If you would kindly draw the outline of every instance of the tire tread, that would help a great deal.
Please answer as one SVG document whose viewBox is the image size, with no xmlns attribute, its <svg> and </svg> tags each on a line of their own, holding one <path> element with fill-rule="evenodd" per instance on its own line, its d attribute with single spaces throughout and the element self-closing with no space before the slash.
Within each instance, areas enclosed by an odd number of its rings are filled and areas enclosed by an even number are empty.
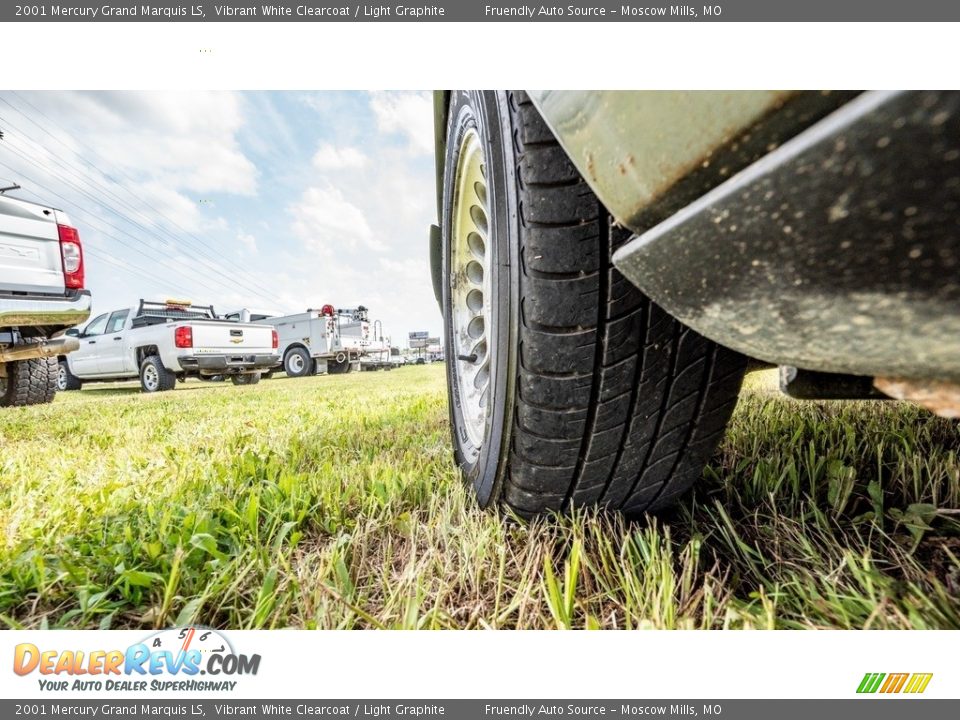
<svg viewBox="0 0 960 720">
<path fill-rule="evenodd" d="M 572 505 L 602 505 L 631 512 L 653 511 L 665 506 L 693 484 L 719 441 L 734 406 L 746 359 L 709 341 L 672 318 L 624 278 L 612 264 L 612 253 L 629 239 L 630 233 L 616 225 L 571 164 L 528 97 L 519 92 L 508 95 L 513 121 L 519 195 L 521 248 L 518 388 L 506 477 L 501 492 L 502 500 L 520 515 L 567 508 Z"/>
<path fill-rule="evenodd" d="M 0 406 L 17 407 L 49 403 L 54 399 L 57 389 L 58 362 L 56 357 L 41 357 L 7 362 L 6 390 L 0 398 Z"/>
</svg>

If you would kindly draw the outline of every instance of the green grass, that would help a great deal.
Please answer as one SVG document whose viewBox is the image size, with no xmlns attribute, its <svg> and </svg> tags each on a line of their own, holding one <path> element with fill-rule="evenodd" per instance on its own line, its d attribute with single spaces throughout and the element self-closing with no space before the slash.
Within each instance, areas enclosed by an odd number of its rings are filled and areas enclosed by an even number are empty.
<svg viewBox="0 0 960 720">
<path fill-rule="evenodd" d="M 425 366 L 359 375 L 270 380 L 248 388 L 190 382 L 171 393 L 144 397 L 133 386 L 99 386 L 60 395 L 52 406 L 5 410 L 0 417 L 0 532 L 0 624 L 9 627 L 156 627 L 188 623 L 231 628 L 307 627 L 312 628 L 593 628 L 960 628 L 960 428 L 907 405 L 875 403 L 798 403 L 777 396 L 764 375 L 750 377 L 729 432 L 700 486 L 668 517 L 636 522 L 584 512 L 527 523 L 476 508 L 455 472 L 449 448 L 442 366 Z"/>
</svg>

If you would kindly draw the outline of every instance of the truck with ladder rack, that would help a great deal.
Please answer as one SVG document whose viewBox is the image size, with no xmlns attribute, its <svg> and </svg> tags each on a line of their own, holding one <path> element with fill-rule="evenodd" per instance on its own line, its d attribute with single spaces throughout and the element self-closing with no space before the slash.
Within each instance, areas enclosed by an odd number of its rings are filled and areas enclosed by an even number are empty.
<svg viewBox="0 0 960 720">
<path fill-rule="evenodd" d="M 78 351 L 59 358 L 59 389 L 75 390 L 88 381 L 113 381 L 139 378 L 142 390 L 148 392 L 172 390 L 177 382 L 190 377 L 211 378 L 217 376 L 229 376 L 236 385 L 256 384 L 263 373 L 275 368 L 279 361 L 277 331 L 268 325 L 230 321 L 218 317 L 212 306 L 195 306 L 188 301 L 174 300 L 155 302 L 141 300 L 137 308 L 125 308 L 101 314 L 82 327 L 67 332 L 80 343 Z"/>
</svg>

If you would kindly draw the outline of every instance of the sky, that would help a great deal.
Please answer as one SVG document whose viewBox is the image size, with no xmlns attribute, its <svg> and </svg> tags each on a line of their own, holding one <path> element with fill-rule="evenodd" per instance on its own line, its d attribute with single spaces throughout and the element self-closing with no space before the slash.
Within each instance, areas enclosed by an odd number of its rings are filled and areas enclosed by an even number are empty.
<svg viewBox="0 0 960 720">
<path fill-rule="evenodd" d="M 93 294 L 94 314 L 137 304 L 140 299 L 187 299 L 225 312 L 243 307 L 287 313 L 333 304 L 337 307 L 367 306 L 396 346 L 405 346 L 409 331 L 440 332 L 441 317 L 433 295 L 428 260 L 428 228 L 436 219 L 431 96 L 425 92 L 0 92 L 0 182 L 23 187 L 8 194 L 63 209 L 80 232 L 85 251 L 87 286 Z"/>
</svg>

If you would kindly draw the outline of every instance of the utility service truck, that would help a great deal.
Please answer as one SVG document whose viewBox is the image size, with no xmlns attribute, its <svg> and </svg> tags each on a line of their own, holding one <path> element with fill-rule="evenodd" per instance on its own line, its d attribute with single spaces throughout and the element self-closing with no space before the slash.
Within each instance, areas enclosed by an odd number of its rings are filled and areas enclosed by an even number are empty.
<svg viewBox="0 0 960 720">
<path fill-rule="evenodd" d="M 261 374 L 275 368 L 280 361 L 277 330 L 268 325 L 245 323 L 218 318 L 212 306 L 195 306 L 185 301 L 150 302 L 141 300 L 138 308 L 126 308 L 99 315 L 82 328 L 67 331 L 80 342 L 78 351 L 59 358 L 58 386 L 63 390 L 79 389 L 84 382 L 125 380 L 139 377 L 142 390 L 148 392 L 172 390 L 178 380 L 194 377 L 230 376 L 235 385 L 250 385 L 259 382 Z"/>
<path fill-rule="evenodd" d="M 344 373 L 361 369 L 361 360 L 377 348 L 376 342 L 371 336 L 368 308 L 361 306 L 354 308 L 336 308 L 332 305 L 327 304 L 318 309 L 309 309 L 304 312 L 287 315 L 275 315 L 268 312 L 245 308 L 228 313 L 223 317 L 230 320 L 247 322 L 252 321 L 268 324 L 275 328 L 279 337 L 279 347 L 283 370 L 289 377 L 300 377 L 313 374 Z"/>
<path fill-rule="evenodd" d="M 79 347 L 78 339 L 62 334 L 70 327 L 85 321 L 89 316 L 91 305 L 90 292 L 84 288 L 85 275 L 82 249 L 78 232 L 64 213 L 54 208 L 7 196 L 5 192 L 18 188 L 13 186 L 0 189 L 0 406 L 18 406 L 52 402 L 57 388 L 57 356 L 64 356 Z"/>
</svg>

